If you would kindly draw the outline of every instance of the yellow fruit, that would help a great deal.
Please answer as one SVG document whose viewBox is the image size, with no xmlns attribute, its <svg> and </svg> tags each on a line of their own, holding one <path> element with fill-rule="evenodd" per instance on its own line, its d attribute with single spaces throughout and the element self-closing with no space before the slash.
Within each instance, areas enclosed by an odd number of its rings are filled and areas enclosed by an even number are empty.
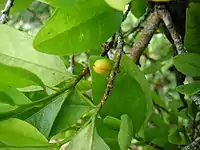
<svg viewBox="0 0 200 150">
<path fill-rule="evenodd" d="M 111 70 L 112 66 L 110 60 L 106 59 L 98 59 L 100 60 L 96 60 L 93 67 L 94 71 L 99 74 L 109 74 Z"/>
</svg>

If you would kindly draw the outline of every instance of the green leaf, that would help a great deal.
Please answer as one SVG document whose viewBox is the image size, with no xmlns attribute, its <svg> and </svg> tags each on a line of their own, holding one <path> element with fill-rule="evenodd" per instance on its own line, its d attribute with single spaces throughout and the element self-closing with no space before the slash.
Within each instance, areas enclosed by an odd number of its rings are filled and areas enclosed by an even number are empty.
<svg viewBox="0 0 200 150">
<path fill-rule="evenodd" d="M 160 116 L 153 114 L 152 114 L 151 118 L 149 119 L 151 120 L 149 120 L 152 125 L 152 127 L 149 127 L 144 129 L 144 133 L 145 141 L 152 141 L 152 143 L 156 144 L 162 147 L 164 147 L 164 146 L 168 141 L 168 137 L 167 139 L 168 135 L 169 125 L 164 122 L 160 117 Z"/>
<path fill-rule="evenodd" d="M 29 124 L 21 120 L 13 118 L 9 118 L 11 119 L 5 120 L 0 122 L 0 141 L 9 146 L 41 146 L 48 145 L 48 142 L 42 134 L 35 128 Z"/>
<path fill-rule="evenodd" d="M 45 88 L 44 85 L 40 79 L 34 74 L 29 71 L 22 68 L 9 66 L 4 64 L 0 63 L 0 83 L 2 83 L 12 87 L 21 88 L 19 87 L 24 87 L 32 85 L 39 85 Z"/>
<path fill-rule="evenodd" d="M 131 0 L 117 0 L 119 1 L 111 0 L 104 0 L 107 4 L 116 9 L 123 11 L 125 7 L 125 5 L 129 3 Z"/>
<path fill-rule="evenodd" d="M 65 101 L 62 106 L 62 107 L 57 115 L 57 116 L 54 122 L 51 132 L 51 136 L 52 136 L 62 131 L 64 131 L 71 127 L 73 124 L 77 123 L 77 122 L 81 117 L 82 116 L 87 112 L 93 108 L 84 100 L 85 98 L 76 90 L 75 90 L 70 93 Z"/>
<path fill-rule="evenodd" d="M 4 93 L 9 96 L 12 100 L 12 104 L 18 105 L 27 104 L 31 103 L 31 100 L 27 98 L 24 94 L 19 92 L 17 89 L 8 87 L 8 88 L 2 91 Z"/>
<path fill-rule="evenodd" d="M 31 115 L 27 118 L 26 117 L 26 121 L 36 127 L 44 136 L 48 138 L 52 128 L 54 122 L 62 106 L 63 102 L 64 102 L 66 97 L 67 97 L 68 93 L 65 93 L 60 95 L 56 98 L 50 103 L 44 107 L 40 109 Z"/>
<path fill-rule="evenodd" d="M 105 123 L 105 120 L 97 119 L 96 118 L 95 126 L 97 130 L 97 131 L 99 134 L 107 144 L 111 150 L 120 150 L 120 148 L 118 142 L 118 129 L 117 131 L 114 127 L 113 129 L 112 127 Z"/>
<path fill-rule="evenodd" d="M 178 70 L 179 71 L 187 75 L 192 77 L 196 77 L 200 76 L 200 66 L 199 59 L 200 61 L 200 56 L 199 54 L 191 53 L 187 53 L 179 55 L 175 57 L 174 58 L 174 64 L 175 66 Z"/>
<path fill-rule="evenodd" d="M 31 45 L 32 45 L 32 38 L 25 33 L 16 30 L 16 29 L 12 28 L 7 25 L 0 25 L 0 32 L 1 30 L 0 39 L 1 42 L 0 47 L 0 63 L 1 63 L 12 66 L 20 67 L 28 70 L 32 72 L 38 76 L 43 82 L 45 85 L 50 86 L 54 86 L 63 81 L 67 79 L 71 78 L 71 75 L 67 72 L 64 64 L 59 57 L 40 53 L 34 50 Z"/>
<path fill-rule="evenodd" d="M 85 127 L 80 130 L 77 134 L 77 135 L 74 136 L 67 149 L 70 150 L 110 150 L 110 148 L 108 146 L 99 135 L 94 125 L 94 122 L 92 122 Z"/>
<path fill-rule="evenodd" d="M 7 87 L 9 88 L 7 88 L 0 92 L 0 113 L 7 112 L 15 109 L 16 107 L 16 105 L 28 104 L 31 103 L 30 99 L 27 98 L 24 94 L 19 92 L 17 89 L 11 88 Z"/>
<path fill-rule="evenodd" d="M 113 129 L 118 130 L 120 129 L 121 120 L 118 119 L 111 116 L 106 116 L 103 121 L 103 123 L 104 123 L 109 127 Z"/>
<path fill-rule="evenodd" d="M 124 55 L 122 58 L 121 65 L 135 80 L 139 83 L 142 89 L 145 94 L 145 99 L 147 106 L 147 111 L 148 113 L 146 117 L 146 124 L 148 120 L 151 115 L 153 103 L 152 105 L 152 102 L 151 89 L 149 84 L 148 81 L 143 73 L 135 64 L 129 57 Z"/>
<path fill-rule="evenodd" d="M 200 81 L 195 81 L 195 82 L 183 85 L 181 85 L 177 87 L 176 88 L 177 91 L 183 94 L 190 95 L 192 95 L 198 93 L 200 90 Z"/>
<path fill-rule="evenodd" d="M 169 142 L 173 144 L 182 145 L 186 144 L 187 143 L 183 143 L 183 140 L 178 130 L 178 127 L 176 126 L 174 126 L 170 128 L 168 138 Z"/>
<path fill-rule="evenodd" d="M 87 52 L 93 49 L 97 48 L 111 36 L 116 32 L 120 25 L 122 18 L 122 12 L 119 12 L 111 8 L 102 0 L 94 0 L 96 1 L 90 0 L 91 1 L 85 0 L 81 0 L 71 1 L 73 0 L 64 2 L 69 5 L 65 5 L 62 9 L 57 9 L 54 14 L 44 27 L 39 31 L 34 40 L 34 47 L 39 51 L 46 53 L 60 55 L 67 55 L 76 54 L 82 52 Z"/>
<path fill-rule="evenodd" d="M 119 144 L 120 146 L 120 150 L 127 150 L 129 147 L 131 143 L 133 135 L 133 125 L 132 121 L 129 117 L 129 116 L 125 114 L 126 115 L 122 115 L 121 118 L 121 122 L 120 129 L 118 137 Z"/>
<path fill-rule="evenodd" d="M 197 33 L 200 33 L 200 25 L 199 27 L 200 21 L 200 8 L 199 10 L 200 4 L 194 3 L 190 3 L 189 7 L 187 9 L 186 23 L 186 27 L 185 44 L 186 48 L 189 52 L 200 53 L 200 49 L 199 51 L 200 45 L 200 34 Z"/>
<path fill-rule="evenodd" d="M 132 3 L 132 10 L 131 10 L 135 17 L 136 16 L 138 18 L 142 16 L 145 11 L 146 7 L 146 2 L 144 0 L 140 1 L 142 0 L 134 0 Z"/>
<path fill-rule="evenodd" d="M 101 115 L 105 116 L 109 115 L 117 118 L 121 118 L 119 117 L 124 114 L 128 114 L 134 122 L 133 123 L 133 127 L 135 132 L 138 132 L 145 120 L 148 115 L 148 108 L 146 98 L 144 93 L 141 87 L 134 77 L 129 74 L 129 72 L 127 72 L 128 68 L 123 61 L 125 60 L 123 58 L 122 61 L 122 66 L 120 69 L 120 73 L 116 76 L 112 90 L 108 98 L 106 103 L 104 105 L 101 110 Z M 106 87 L 107 81 L 107 76 L 103 75 L 100 75 L 94 72 L 93 68 L 92 68 L 95 61 L 96 60 L 102 58 L 97 56 L 94 56 L 90 58 L 90 68 L 92 76 L 92 88 L 94 103 L 98 104 L 102 97 Z"/>
</svg>

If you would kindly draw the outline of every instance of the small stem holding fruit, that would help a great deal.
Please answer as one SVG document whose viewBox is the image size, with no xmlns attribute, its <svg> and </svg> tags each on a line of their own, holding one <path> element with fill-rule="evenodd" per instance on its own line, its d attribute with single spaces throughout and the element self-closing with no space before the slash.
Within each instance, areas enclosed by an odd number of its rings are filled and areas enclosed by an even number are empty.
<svg viewBox="0 0 200 150">
<path fill-rule="evenodd" d="M 102 98 L 97 106 L 99 108 L 97 112 L 97 115 L 103 105 L 105 104 L 111 91 L 113 87 L 114 80 L 116 75 L 119 70 L 120 63 L 122 56 L 124 52 L 123 53 L 124 42 L 124 38 L 122 33 L 122 29 L 120 28 L 118 32 L 117 32 L 115 36 L 117 37 L 117 50 L 116 54 L 117 52 L 117 57 L 113 67 L 110 73 L 108 80 L 107 86 L 105 90 Z M 123 22 L 125 21 L 127 17 L 129 12 L 131 9 L 131 1 L 128 5 L 127 9 L 124 13 L 122 21 Z"/>
<path fill-rule="evenodd" d="M 118 48 L 117 54 L 117 58 L 114 65 L 113 69 L 112 69 L 108 79 L 107 87 L 106 88 L 103 96 L 100 102 L 100 103 L 96 106 L 100 108 L 106 103 L 106 99 L 107 100 L 110 93 L 112 89 L 114 80 L 117 73 L 119 69 L 120 62 L 123 52 L 123 47 L 124 43 L 123 38 L 121 32 L 117 33 L 119 34 L 118 37 L 118 45 L 117 50 Z"/>
</svg>

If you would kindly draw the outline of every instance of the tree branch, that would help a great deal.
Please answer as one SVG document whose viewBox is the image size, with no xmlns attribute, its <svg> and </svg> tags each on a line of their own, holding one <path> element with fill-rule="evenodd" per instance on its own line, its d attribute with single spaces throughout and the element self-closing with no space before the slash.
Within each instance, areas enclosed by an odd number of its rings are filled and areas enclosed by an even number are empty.
<svg viewBox="0 0 200 150">
<path fill-rule="evenodd" d="M 156 4 L 156 9 L 158 13 L 160 18 L 162 19 L 170 34 L 174 42 L 174 44 L 178 53 L 179 54 L 184 53 L 186 52 L 186 48 L 185 50 L 182 40 L 183 42 L 181 35 L 177 32 L 173 23 L 172 18 L 168 10 L 165 5 L 159 5 L 161 4 L 157 5 Z"/>
<path fill-rule="evenodd" d="M 139 65 L 139 61 L 142 54 L 145 49 L 148 45 L 152 37 L 156 30 L 159 25 L 160 21 L 160 19 L 156 11 L 154 10 L 149 16 L 147 19 L 147 21 L 145 25 L 143 30 L 142 30 L 140 38 L 139 38 L 133 46 L 133 47 L 130 53 L 131 53 L 132 58 L 134 62 L 138 65 Z"/>
<path fill-rule="evenodd" d="M 14 0 L 7 0 L 7 1 L 4 8 L 1 12 L 2 13 L 0 17 L 0 23 L 5 24 L 8 20 L 11 7 L 13 6 Z"/>
<path fill-rule="evenodd" d="M 41 24 L 39 25 L 43 25 L 43 22 L 41 18 L 39 17 L 38 16 L 35 11 L 29 8 L 27 8 L 27 11 L 31 13 L 36 20 Z"/>
</svg>

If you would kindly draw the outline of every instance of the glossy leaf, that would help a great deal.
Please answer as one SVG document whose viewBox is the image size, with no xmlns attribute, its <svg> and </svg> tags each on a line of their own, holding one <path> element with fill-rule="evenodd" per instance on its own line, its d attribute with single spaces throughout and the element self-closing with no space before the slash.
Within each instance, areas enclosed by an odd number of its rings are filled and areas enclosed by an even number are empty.
<svg viewBox="0 0 200 150">
<path fill-rule="evenodd" d="M 31 103 L 31 100 L 27 98 L 24 94 L 19 92 L 18 90 L 14 88 L 9 88 L 9 87 L 7 88 L 2 91 L 0 91 L 0 113 L 2 113 L 10 111 L 15 109 L 16 107 L 16 105 L 28 104 Z"/>
<path fill-rule="evenodd" d="M 9 66 L 4 64 L 0 63 L 0 83 L 2 83 L 12 87 L 20 88 L 32 85 L 39 85 L 45 88 L 43 83 L 42 82 L 37 76 L 29 71 L 22 68 Z"/>
<path fill-rule="evenodd" d="M 152 102 L 151 89 L 149 84 L 148 81 L 143 73 L 135 64 L 129 57 L 124 55 L 122 58 L 121 65 L 135 80 L 139 83 L 142 89 L 145 94 L 145 99 L 147 106 L 147 113 L 145 123 L 143 125 L 145 126 L 147 123 L 149 118 L 150 118 L 152 111 L 152 104 L 153 106 Z"/>
<path fill-rule="evenodd" d="M 115 127 L 113 128 L 107 124 L 106 125 L 105 120 L 97 119 L 96 118 L 95 126 L 97 130 L 97 131 L 99 134 L 107 144 L 111 150 L 120 150 L 120 148 L 118 142 L 118 129 L 117 131 Z"/>
<path fill-rule="evenodd" d="M 44 136 L 48 138 L 52 128 L 54 122 L 62 106 L 63 102 L 64 102 L 67 95 L 67 93 L 63 93 L 65 94 L 60 95 L 56 98 L 50 103 L 44 107 L 34 113 L 27 118 L 26 119 L 27 123 L 28 122 L 37 128 Z"/>
<path fill-rule="evenodd" d="M 1 30 L 0 39 L 1 42 L 0 47 L 0 63 L 1 63 L 12 66 L 20 67 L 28 70 L 32 72 L 38 76 L 43 82 L 46 85 L 50 86 L 54 86 L 63 81 L 67 79 L 71 78 L 71 75 L 67 72 L 64 64 L 59 57 L 40 53 L 34 50 L 31 45 L 32 45 L 32 37 L 29 36 L 25 33 L 18 31 L 17 30 L 6 25 L 0 25 L 0 32 Z"/>
<path fill-rule="evenodd" d="M 198 93 L 200 90 L 200 81 L 196 81 L 188 84 L 182 85 L 181 85 L 177 87 L 176 88 L 177 91 L 183 94 L 190 95 L 192 95 Z"/>
<path fill-rule="evenodd" d="M 174 60 L 174 64 L 177 69 L 181 72 L 187 75 L 192 77 L 196 77 L 200 76 L 200 66 L 199 59 L 200 61 L 200 56 L 199 54 L 191 53 L 185 53 L 187 54 L 182 54 L 175 57 Z"/>
<path fill-rule="evenodd" d="M 109 127 L 113 129 L 118 130 L 120 129 L 121 120 L 118 119 L 111 116 L 106 116 L 103 121 L 104 124 Z"/>
<path fill-rule="evenodd" d="M 110 150 L 110 148 L 108 146 L 99 135 L 97 132 L 96 128 L 94 126 L 94 122 L 89 124 L 78 132 L 76 136 L 74 136 L 68 147 L 68 150 Z"/>
<path fill-rule="evenodd" d="M 48 145 L 48 142 L 42 134 L 35 128 L 29 124 L 21 120 L 13 118 L 9 118 L 11 119 L 5 120 L 0 122 L 0 141 L 9 146 L 37 146 Z"/>
<path fill-rule="evenodd" d="M 92 109 L 91 105 L 87 104 L 85 98 L 77 91 L 75 90 L 70 93 L 65 101 L 62 106 L 62 107 L 57 115 L 56 120 L 55 118 L 54 124 L 51 131 L 51 136 L 52 136 L 62 131 L 64 131 L 71 127 L 73 124 L 77 123 L 77 122 L 81 117 L 82 116 L 87 112 Z"/>
<path fill-rule="evenodd" d="M 129 117 L 128 115 L 122 115 L 121 118 L 121 123 L 119 132 L 118 139 L 120 147 L 120 150 L 127 150 L 129 147 L 131 143 L 133 136 L 133 125 L 132 121 Z"/>
<path fill-rule="evenodd" d="M 64 3 L 68 4 L 62 9 L 57 9 L 51 18 L 43 28 L 38 33 L 34 40 L 34 47 L 39 51 L 46 53 L 60 55 L 67 55 L 76 54 L 82 52 L 88 52 L 89 50 L 97 48 L 111 36 L 116 32 L 120 25 L 122 17 L 122 12 L 119 12 L 111 8 L 102 0 L 97 0 L 88 2 L 88 1 L 76 0 L 78 1 L 67 1 Z"/>
</svg>

